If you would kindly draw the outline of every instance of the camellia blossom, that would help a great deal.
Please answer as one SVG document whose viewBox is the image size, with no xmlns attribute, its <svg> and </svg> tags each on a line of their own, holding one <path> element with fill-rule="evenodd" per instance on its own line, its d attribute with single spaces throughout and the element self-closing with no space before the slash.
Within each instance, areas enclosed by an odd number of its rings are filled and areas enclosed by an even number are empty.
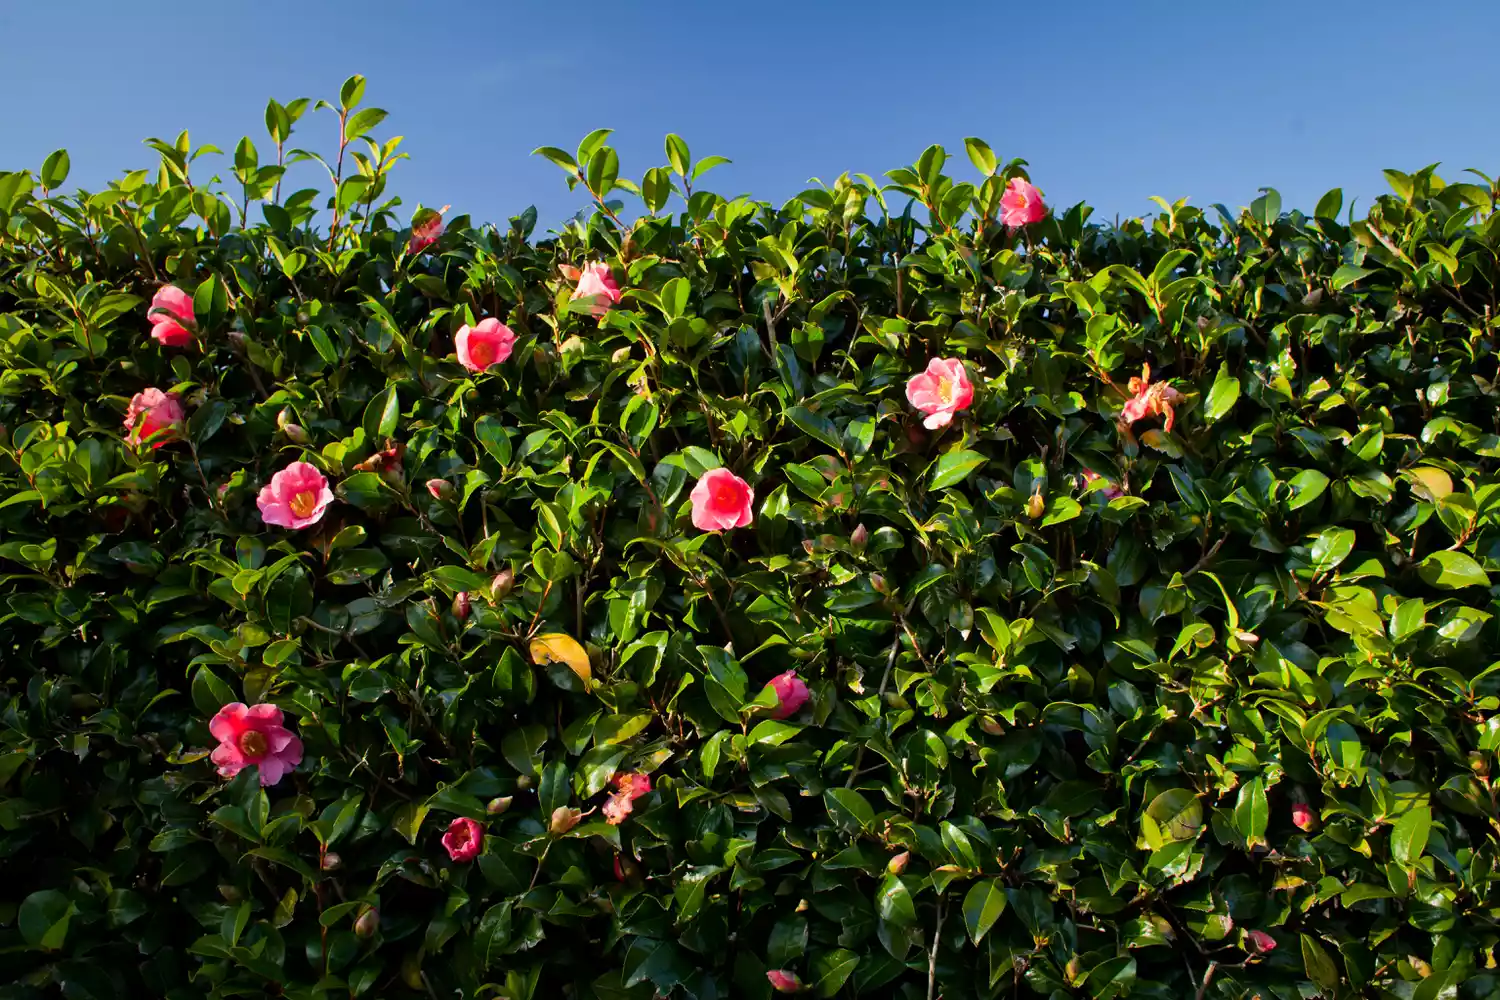
<svg viewBox="0 0 1500 1000">
<path fill-rule="evenodd" d="M 1150 364 L 1143 364 L 1142 376 L 1129 379 L 1128 387 L 1131 397 L 1125 404 L 1119 419 L 1120 428 L 1128 433 L 1132 424 L 1147 417 L 1158 416 L 1163 418 L 1163 431 L 1171 432 L 1175 419 L 1174 405 L 1182 399 L 1182 394 L 1164 382 L 1150 382 Z"/>
<path fill-rule="evenodd" d="M 768 686 L 774 690 L 778 699 L 778 705 L 772 712 L 773 718 L 784 719 L 796 714 L 809 699 L 809 690 L 805 682 L 796 675 L 795 670 L 790 670 L 770 680 Z"/>
<path fill-rule="evenodd" d="M 1260 930 L 1248 930 L 1246 934 L 1248 950 L 1258 954 L 1263 954 L 1273 950 L 1278 946 L 1270 934 Z"/>
<path fill-rule="evenodd" d="M 164 285 L 153 297 L 148 314 L 149 321 L 153 324 L 150 335 L 163 346 L 185 346 L 193 340 L 192 329 L 195 323 L 195 315 L 192 297 L 175 285 Z"/>
<path fill-rule="evenodd" d="M 452 861 L 462 863 L 474 860 L 482 852 L 484 837 L 484 829 L 480 823 L 467 817 L 460 817 L 453 820 L 448 829 L 441 838 L 441 842 L 448 852 Z"/>
<path fill-rule="evenodd" d="M 584 267 L 570 299 L 589 298 L 593 299 L 592 314 L 597 317 L 603 315 L 621 300 L 621 292 L 609 265 L 601 262 L 593 262 Z"/>
<path fill-rule="evenodd" d="M 299 738 L 284 726 L 283 712 L 278 706 L 265 703 L 247 707 L 244 703 L 234 702 L 222 707 L 209 723 L 209 731 L 220 743 L 210 756 L 222 777 L 231 778 L 248 765 L 257 765 L 261 786 L 273 786 L 302 761 L 303 746 Z"/>
<path fill-rule="evenodd" d="M 797 974 L 787 970 L 771 970 L 766 973 L 768 981 L 777 992 L 790 993 L 799 991 L 803 986 Z"/>
<path fill-rule="evenodd" d="M 131 445 L 150 444 L 153 449 L 159 448 L 180 434 L 185 416 L 184 409 L 178 397 L 155 388 L 148 388 L 133 396 L 129 402 L 124 424 L 127 431 L 126 440 Z"/>
<path fill-rule="evenodd" d="M 1012 178 L 1000 200 L 1001 220 L 1006 226 L 1016 228 L 1040 221 L 1046 216 L 1047 210 L 1039 191 L 1021 176 Z"/>
<path fill-rule="evenodd" d="M 1305 802 L 1294 802 L 1291 809 L 1291 818 L 1295 827 L 1306 832 L 1311 832 L 1317 829 L 1319 822 L 1317 816 L 1309 804 Z"/>
<path fill-rule="evenodd" d="M 622 824 L 632 811 L 634 800 L 649 793 L 651 789 L 651 783 L 648 775 L 637 773 L 617 773 L 611 778 L 611 783 L 617 790 L 608 797 L 601 810 L 609 824 L 616 825 Z"/>
<path fill-rule="evenodd" d="M 749 484 L 723 467 L 706 471 L 690 493 L 692 507 L 691 520 L 696 527 L 705 531 L 716 531 L 748 526 L 753 520 L 754 489 Z"/>
<path fill-rule="evenodd" d="M 292 529 L 301 529 L 317 523 L 334 499 L 326 477 L 315 467 L 309 463 L 298 461 L 291 464 L 273 476 L 270 483 L 259 492 L 257 503 L 264 523 Z"/>
<path fill-rule="evenodd" d="M 1124 496 L 1124 492 L 1112 482 L 1105 480 L 1106 485 L 1099 491 L 1107 501 Z M 1098 474 L 1086 468 L 1082 474 L 1086 486 L 1102 479 Z"/>
<path fill-rule="evenodd" d="M 930 430 L 949 425 L 955 413 L 968 408 L 973 400 L 974 390 L 962 360 L 938 358 L 930 360 L 925 371 L 912 377 L 907 384 L 906 393 L 908 401 L 925 415 L 924 426 Z"/>
<path fill-rule="evenodd" d="M 455 338 L 456 353 L 461 364 L 469 370 L 478 372 L 505 361 L 511 356 L 515 338 L 514 333 L 497 319 L 488 317 L 471 327 L 467 325 L 461 327 Z"/>
<path fill-rule="evenodd" d="M 417 254 L 437 241 L 444 231 L 443 215 L 452 207 L 446 204 L 441 210 L 419 209 L 412 219 L 412 229 L 408 249 L 411 254 Z"/>
</svg>

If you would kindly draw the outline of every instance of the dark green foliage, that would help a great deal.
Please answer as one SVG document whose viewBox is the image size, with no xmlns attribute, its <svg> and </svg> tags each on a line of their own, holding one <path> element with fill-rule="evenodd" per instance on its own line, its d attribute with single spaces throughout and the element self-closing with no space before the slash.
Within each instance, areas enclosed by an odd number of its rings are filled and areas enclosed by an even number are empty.
<svg viewBox="0 0 1500 1000">
<path fill-rule="evenodd" d="M 396 148 L 360 139 L 385 116 L 360 105 L 362 79 L 334 107 L 272 104 L 274 160 L 243 141 L 211 185 L 188 140 L 154 142 L 162 169 L 66 197 L 67 155 L 0 179 L 0 977 L 0 996 L 653 997 L 769 997 L 768 969 L 788 969 L 820 997 L 1486 998 L 1496 994 L 1496 642 L 1491 576 L 1500 566 L 1494 185 L 1391 172 L 1393 193 L 1344 223 L 1338 191 L 1305 216 L 1268 191 L 1239 215 L 1164 203 L 1156 218 L 1102 228 L 1078 205 L 1020 232 L 995 222 L 1002 186 L 1025 167 L 969 142 L 980 183 L 951 181 L 936 146 L 885 186 L 848 175 L 779 207 L 711 194 L 682 139 L 637 186 L 646 214 L 634 220 L 616 197 L 635 193 L 603 131 L 548 155 L 592 206 L 558 234 L 534 235 L 534 211 L 498 229 L 449 215 L 438 243 L 415 255 L 384 191 Z M 226 783 L 210 765 L 208 718 L 231 700 L 276 703 L 307 746 L 300 769 L 262 792 L 251 768 Z M 262 524 L 255 493 L 296 458 L 326 470 L 339 498 L 316 527 L 292 532 Z M 933 357 L 961 357 L 977 387 L 974 404 L 943 431 L 924 431 L 903 387 Z M 720 536 L 691 526 L 687 495 L 702 471 L 723 463 L 755 486 L 755 524 Z M 125 403 L 148 386 L 177 391 L 189 411 L 187 438 L 153 451 L 123 443 Z M 340 121 L 333 194 L 280 190 L 281 169 L 312 120 Z M 169 280 L 195 296 L 200 346 L 166 349 L 148 338 L 147 302 Z M 516 331 L 512 359 L 479 377 L 454 362 L 455 331 L 488 315 Z M 570 300 L 570 267 L 610 262 L 626 297 L 600 320 Z M 1117 417 L 1144 365 L 1182 398 L 1125 432 Z M 650 772 L 653 789 L 617 827 L 597 813 L 614 773 Z M 798 716 L 772 720 L 764 684 L 794 666 L 813 694 Z M 484 855 L 452 864 L 438 839 L 457 816 L 486 824 Z M 532 662 L 532 640 L 553 633 L 582 640 L 590 663 Z M 571 831 L 549 834 L 554 809 L 587 813 Z"/>
</svg>

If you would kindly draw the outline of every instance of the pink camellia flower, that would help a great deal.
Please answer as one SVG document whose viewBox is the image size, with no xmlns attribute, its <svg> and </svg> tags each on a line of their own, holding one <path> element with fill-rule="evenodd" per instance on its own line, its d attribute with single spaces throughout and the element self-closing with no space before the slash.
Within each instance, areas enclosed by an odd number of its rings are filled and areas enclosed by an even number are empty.
<svg viewBox="0 0 1500 1000">
<path fill-rule="evenodd" d="M 973 386 L 961 360 L 940 358 L 930 360 L 925 371 L 912 377 L 906 387 L 907 400 L 916 408 L 926 415 L 923 424 L 929 430 L 948 425 L 956 413 L 969 407 L 973 399 Z"/>
<path fill-rule="evenodd" d="M 299 738 L 283 725 L 284 718 L 282 710 L 274 705 L 263 703 L 248 707 L 240 701 L 224 705 L 209 723 L 210 733 L 221 743 L 210 756 L 222 777 L 232 777 L 245 767 L 252 764 L 257 766 L 261 786 L 273 786 L 302 761 L 303 746 Z"/>
<path fill-rule="evenodd" d="M 743 480 L 724 467 L 706 471 L 690 493 L 692 507 L 691 520 L 696 527 L 704 531 L 716 531 L 748 526 L 753 522 L 752 506 L 755 491 Z"/>
<path fill-rule="evenodd" d="M 1247 950 L 1257 954 L 1262 954 L 1272 951 L 1278 946 L 1272 935 L 1260 930 L 1248 930 L 1246 936 Z"/>
<path fill-rule="evenodd" d="M 444 229 L 443 214 L 450 209 L 451 205 L 445 205 L 441 210 L 419 209 L 412 219 L 412 229 L 408 249 L 411 254 L 417 254 L 437 241 Z"/>
<path fill-rule="evenodd" d="M 1015 228 L 1037 222 L 1045 217 L 1047 210 L 1039 191 L 1022 177 L 1013 177 L 1001 199 L 1001 221 L 1007 226 Z"/>
<path fill-rule="evenodd" d="M 153 325 L 150 335 L 163 346 L 184 346 L 193 340 L 192 329 L 195 323 L 195 315 L 192 297 L 175 285 L 164 285 L 153 297 L 147 317 Z"/>
<path fill-rule="evenodd" d="M 610 781 L 617 790 L 608 797 L 601 810 L 609 824 L 616 825 L 622 824 L 632 811 L 634 800 L 649 793 L 651 789 L 649 776 L 638 773 L 616 773 Z"/>
<path fill-rule="evenodd" d="M 1182 394 L 1164 382 L 1150 382 L 1150 364 L 1143 364 L 1142 376 L 1129 379 L 1128 387 L 1131 397 L 1124 405 L 1119 420 L 1120 430 L 1129 433 L 1132 423 L 1148 417 L 1159 416 L 1164 418 L 1163 431 L 1171 432 L 1175 419 L 1174 405 L 1182 399 Z"/>
<path fill-rule="evenodd" d="M 1106 480 L 1104 488 L 1099 491 L 1107 501 L 1124 496 L 1124 492 L 1112 482 Z M 1103 478 L 1091 470 L 1085 469 L 1082 474 L 1086 486 Z"/>
<path fill-rule="evenodd" d="M 1316 814 L 1308 803 L 1299 801 L 1292 804 L 1291 815 L 1293 825 L 1305 832 L 1313 832 L 1319 827 L 1319 820 Z"/>
<path fill-rule="evenodd" d="M 460 817 L 453 820 L 441 839 L 443 845 L 447 850 L 452 861 L 462 863 L 474 860 L 482 851 L 484 839 L 484 830 L 481 824 L 474 820 L 466 817 Z"/>
<path fill-rule="evenodd" d="M 806 684 L 796 675 L 795 670 L 790 670 L 770 680 L 768 686 L 774 690 L 778 699 L 778 705 L 772 712 L 773 718 L 784 719 L 796 714 L 809 699 L 809 690 Z"/>
<path fill-rule="evenodd" d="M 298 460 L 272 476 L 271 482 L 260 491 L 256 501 L 264 523 L 292 529 L 301 529 L 317 523 L 334 497 L 326 478 L 315 466 Z"/>
<path fill-rule="evenodd" d="M 601 262 L 593 262 L 584 267 L 570 299 L 592 298 L 592 314 L 597 317 L 602 316 L 621 300 L 621 292 L 609 265 Z"/>
<path fill-rule="evenodd" d="M 767 979 L 777 992 L 788 993 L 796 992 L 802 990 L 802 983 L 796 974 L 787 970 L 772 970 L 767 972 Z"/>
<path fill-rule="evenodd" d="M 469 370 L 478 372 L 505 361 L 510 357 L 515 339 L 514 332 L 494 318 L 486 318 L 472 327 L 465 325 L 460 328 L 455 339 L 456 353 L 461 364 Z"/>
<path fill-rule="evenodd" d="M 134 395 L 130 400 L 124 422 L 127 443 L 137 446 L 148 442 L 153 449 L 159 448 L 180 434 L 185 415 L 183 407 L 178 397 L 155 388 L 149 388 Z"/>
</svg>

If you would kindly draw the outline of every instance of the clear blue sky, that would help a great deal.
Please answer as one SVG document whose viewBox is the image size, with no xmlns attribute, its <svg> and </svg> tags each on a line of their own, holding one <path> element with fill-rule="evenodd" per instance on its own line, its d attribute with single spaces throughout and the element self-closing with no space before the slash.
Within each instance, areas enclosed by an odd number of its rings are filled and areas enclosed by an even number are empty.
<svg viewBox="0 0 1500 1000">
<path fill-rule="evenodd" d="M 978 134 L 1003 158 L 1023 155 L 1052 205 L 1086 200 L 1106 216 L 1150 213 L 1149 195 L 1242 206 L 1264 185 L 1279 187 L 1288 205 L 1309 209 L 1330 186 L 1367 200 L 1385 189 L 1381 167 L 1412 170 L 1437 160 L 1450 180 L 1467 166 L 1500 173 L 1494 61 L 1481 55 L 1494 26 L 1495 0 L 1447 3 L 1111 0 L 1040 3 L 863 2 L 582 2 L 259 0 L 251 3 L 90 0 L 0 0 L 0 169 L 36 168 L 52 148 L 70 149 L 74 182 L 96 189 L 124 169 L 154 164 L 142 138 L 190 129 L 193 139 L 229 150 L 248 133 L 266 156 L 265 98 L 334 97 L 343 78 L 358 71 L 369 78 L 366 101 L 392 113 L 376 135 L 404 134 L 410 155 L 392 182 L 410 210 L 419 200 L 499 223 L 533 203 L 553 225 L 580 207 L 554 166 L 529 152 L 540 144 L 572 147 L 592 127 L 613 127 L 627 177 L 664 162 L 662 136 L 682 133 L 696 157 L 719 153 L 735 161 L 707 177 L 710 189 L 781 201 L 815 175 L 830 181 L 845 169 L 874 174 L 912 162 L 931 141 L 946 144 L 967 178 L 961 138 Z M 303 121 L 297 140 L 327 150 L 336 127 L 324 111 Z"/>
</svg>

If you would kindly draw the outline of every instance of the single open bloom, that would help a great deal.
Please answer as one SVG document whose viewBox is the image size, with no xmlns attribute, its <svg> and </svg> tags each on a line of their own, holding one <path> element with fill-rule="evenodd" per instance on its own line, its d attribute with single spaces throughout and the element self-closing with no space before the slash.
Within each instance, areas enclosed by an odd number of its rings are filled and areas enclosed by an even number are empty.
<svg viewBox="0 0 1500 1000">
<path fill-rule="evenodd" d="M 461 364 L 471 371 L 483 371 L 491 366 L 506 361 L 511 355 L 515 338 L 514 333 L 497 319 L 488 317 L 471 327 L 467 325 L 461 327 L 455 338 L 456 353 Z"/>
<path fill-rule="evenodd" d="M 775 692 L 779 703 L 772 713 L 775 718 L 784 719 L 794 715 L 809 700 L 809 690 L 806 684 L 796 675 L 795 670 L 790 670 L 770 680 L 769 685 Z"/>
<path fill-rule="evenodd" d="M 912 377 L 906 387 L 907 400 L 916 408 L 925 414 L 924 426 L 929 429 L 937 429 L 950 423 L 954 414 L 969 407 L 973 399 L 973 386 L 961 360 L 939 358 L 930 360 L 925 371 Z"/>
<path fill-rule="evenodd" d="M 632 811 L 634 800 L 649 793 L 651 789 L 649 776 L 638 773 L 617 773 L 611 778 L 611 783 L 617 790 L 608 797 L 601 810 L 609 824 L 616 825 L 622 824 Z"/>
<path fill-rule="evenodd" d="M 148 313 L 148 319 L 153 324 L 150 335 L 164 346 L 184 346 L 192 341 L 195 316 L 192 298 L 181 289 L 173 285 L 165 285 L 154 295 Z"/>
<path fill-rule="evenodd" d="M 1000 199 L 1001 220 L 1005 225 L 1014 228 L 1037 222 L 1044 218 L 1047 210 L 1039 191 L 1023 178 L 1013 177 Z"/>
<path fill-rule="evenodd" d="M 1121 431 L 1129 432 L 1131 425 L 1135 422 L 1148 417 L 1159 416 L 1163 418 L 1163 430 L 1170 433 L 1173 428 L 1175 419 L 1174 405 L 1180 401 L 1183 395 L 1164 382 L 1150 382 L 1150 364 L 1143 364 L 1142 376 L 1129 379 L 1128 388 L 1132 397 L 1126 401 L 1119 419 Z"/>
<path fill-rule="evenodd" d="M 132 396 L 124 422 L 127 432 L 125 440 L 131 445 L 150 444 L 153 449 L 158 448 L 180 435 L 185 414 L 178 397 L 155 388 L 148 388 Z"/>
<path fill-rule="evenodd" d="M 726 530 L 751 525 L 753 518 L 752 506 L 755 492 L 745 481 L 723 467 L 706 471 L 690 494 L 692 523 L 701 530 L 708 531 Z"/>
<path fill-rule="evenodd" d="M 222 777 L 232 777 L 245 767 L 252 764 L 257 765 L 261 786 L 274 785 L 301 762 L 304 749 L 299 738 L 283 725 L 284 718 L 281 708 L 264 703 L 248 707 L 240 701 L 224 705 L 209 723 L 210 733 L 221 743 L 210 756 Z"/>
<path fill-rule="evenodd" d="M 592 313 L 595 317 L 604 315 L 609 309 L 620 301 L 621 292 L 609 265 L 601 262 L 593 262 L 584 267 L 571 297 L 574 300 L 587 297 L 593 300 Z"/>
<path fill-rule="evenodd" d="M 474 860 L 482 852 L 484 837 L 484 830 L 481 824 L 474 820 L 466 817 L 455 818 L 441 839 L 442 844 L 447 850 L 452 861 L 462 863 Z"/>
<path fill-rule="evenodd" d="M 444 231 L 443 215 L 452 206 L 446 205 L 440 210 L 420 209 L 414 214 L 408 249 L 410 253 L 416 254 L 437 241 Z"/>
<path fill-rule="evenodd" d="M 291 464 L 273 476 L 271 482 L 260 491 L 257 502 L 264 523 L 292 529 L 300 529 L 317 523 L 334 498 L 326 477 L 315 467 L 308 463 L 299 461 Z"/>
<path fill-rule="evenodd" d="M 771 970 L 767 972 L 767 980 L 777 992 L 788 993 L 797 992 L 803 987 L 799 978 L 795 973 L 785 970 Z"/>
</svg>

